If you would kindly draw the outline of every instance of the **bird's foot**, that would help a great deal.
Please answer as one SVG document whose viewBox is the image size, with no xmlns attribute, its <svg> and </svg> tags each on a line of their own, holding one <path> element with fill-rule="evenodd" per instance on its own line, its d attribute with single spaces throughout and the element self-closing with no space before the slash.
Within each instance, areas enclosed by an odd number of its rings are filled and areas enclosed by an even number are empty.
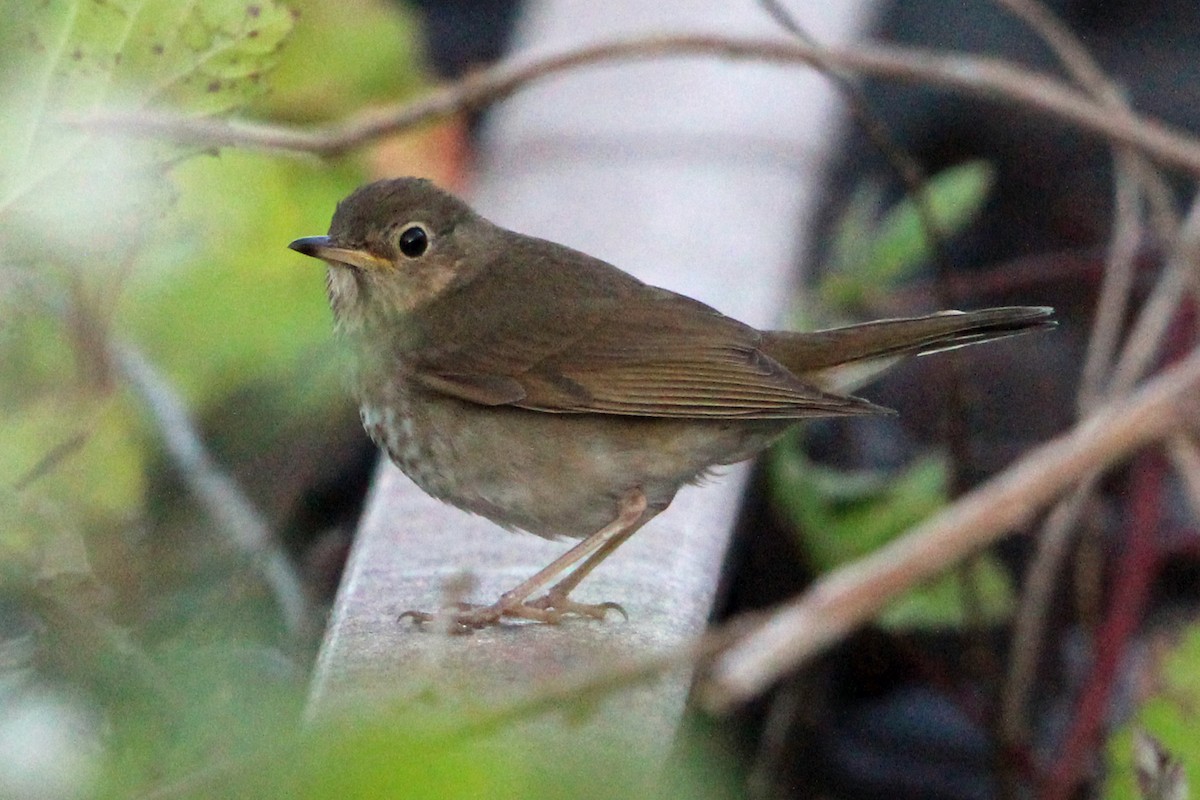
<svg viewBox="0 0 1200 800">
<path fill-rule="evenodd" d="M 579 603 L 560 593 L 550 592 L 532 601 L 513 602 L 502 598 L 491 605 L 479 605 L 466 603 L 456 603 L 440 612 L 404 611 L 397 620 L 411 619 L 419 626 L 440 626 L 451 633 L 464 634 L 502 623 L 505 618 L 528 620 L 545 624 L 558 624 L 565 619 L 575 617 L 602 620 L 609 611 L 616 611 L 628 620 L 628 615 L 619 604 L 612 602 L 593 604 Z"/>
<path fill-rule="evenodd" d="M 606 602 L 595 604 L 580 603 L 570 599 L 566 594 L 551 590 L 541 597 L 523 604 L 526 608 L 535 609 L 557 615 L 555 622 L 565 617 L 573 616 L 603 620 L 609 611 L 616 611 L 627 621 L 629 616 L 622 606 L 614 602 Z"/>
</svg>

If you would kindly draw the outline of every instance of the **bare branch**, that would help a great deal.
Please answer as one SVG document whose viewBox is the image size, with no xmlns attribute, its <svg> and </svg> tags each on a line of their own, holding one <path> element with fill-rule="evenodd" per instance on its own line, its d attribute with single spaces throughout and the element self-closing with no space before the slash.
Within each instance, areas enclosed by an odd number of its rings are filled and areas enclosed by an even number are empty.
<svg viewBox="0 0 1200 800">
<path fill-rule="evenodd" d="M 742 39 L 707 35 L 660 35 L 594 45 L 555 55 L 487 69 L 435 90 L 421 99 L 364 112 L 332 125 L 309 130 L 153 114 L 112 115 L 73 121 L 95 130 L 161 137 L 208 146 L 236 145 L 334 156 L 379 138 L 450 115 L 501 100 L 529 84 L 569 70 L 600 63 L 672 57 L 713 56 L 770 63 L 820 65 L 896 81 L 940 87 L 1046 113 L 1117 142 L 1134 146 L 1156 159 L 1200 176 L 1200 141 L 1161 122 L 1129 112 L 1116 112 L 1053 78 L 991 58 L 939 54 L 918 49 L 878 45 L 849 48 L 828 48 L 792 41 Z"/>
<path fill-rule="evenodd" d="M 1113 146 L 1115 183 L 1114 220 L 1107 260 L 1078 392 L 1077 408 L 1080 414 L 1086 414 L 1115 389 L 1110 383 L 1112 367 L 1131 298 L 1143 225 L 1142 196 L 1148 200 L 1155 229 L 1162 242 L 1176 242 L 1180 225 L 1168 187 L 1157 169 L 1131 146 Z M 1037 551 L 1026 573 L 1025 586 L 1014 623 L 1009 674 L 1001 693 L 998 729 L 1002 740 L 1012 749 L 1027 741 L 1027 711 L 1039 660 L 1052 594 L 1069 553 L 1074 531 L 1095 487 L 1095 479 L 1083 482 L 1050 512 L 1037 539 Z M 1128 103 L 1120 87 L 1110 79 L 1077 36 L 1040 0 L 993 0 L 1033 29 L 1074 79 L 1096 99 L 1120 114 L 1129 111 Z M 1164 274 L 1157 289 L 1170 284 L 1171 278 Z"/>
<path fill-rule="evenodd" d="M 1074 80 L 1100 102 L 1120 113 L 1129 112 L 1129 104 L 1120 86 L 1109 78 L 1078 37 L 1040 0 L 993 0 L 1027 24 L 1053 52 Z M 1125 166 L 1133 173 L 1154 212 L 1155 230 L 1164 242 L 1173 241 L 1178 225 L 1170 191 L 1162 177 L 1152 165 L 1134 153 Z"/>
<path fill-rule="evenodd" d="M 1068 488 L 1153 441 L 1160 440 L 1195 421 L 1195 395 L 1200 389 L 1200 353 L 1198 349 L 1176 366 L 1147 382 L 1136 394 L 1103 406 L 1067 433 L 1041 445 L 1008 470 L 964 496 L 907 535 L 863 559 L 822 577 L 804 595 L 775 611 L 768 621 L 718 659 L 703 696 L 711 707 L 722 708 L 752 697 L 804 660 L 822 650 L 879 613 L 891 600 L 1025 523 Z"/>
<path fill-rule="evenodd" d="M 1024 588 L 1014 621 L 1009 671 L 1001 696 L 998 723 L 1002 739 L 1012 748 L 1025 741 L 1028 735 L 1026 712 L 1033 687 L 1052 597 L 1062 568 L 1068 557 L 1080 517 L 1091 497 L 1096 481 L 1095 476 L 1082 482 L 1049 513 L 1036 537 L 1037 548 L 1026 572 Z M 1087 351 L 1078 396 L 1078 412 L 1085 415 L 1105 399 L 1110 368 L 1125 316 L 1136 270 L 1136 257 L 1141 236 L 1140 193 L 1133 173 L 1132 154 L 1127 149 L 1118 149 L 1115 154 L 1116 169 L 1115 218 L 1107 263 Z"/>
<path fill-rule="evenodd" d="M 1136 272 L 1136 259 L 1142 240 L 1141 195 L 1134 173 L 1133 154 L 1125 148 L 1118 148 L 1114 154 L 1115 173 L 1114 218 L 1106 266 L 1092 325 L 1077 397 L 1078 412 L 1086 413 L 1103 399 L 1112 364 L 1128 309 Z"/>
<path fill-rule="evenodd" d="M 1011 749 L 1028 740 L 1028 704 L 1032 695 L 1049 613 L 1052 609 L 1050 601 L 1058 584 L 1063 565 L 1072 551 L 1071 545 L 1080 517 L 1095 488 L 1096 480 L 1094 475 L 1080 483 L 1067 497 L 1056 504 L 1047 516 L 1035 538 L 1036 546 L 1034 556 L 1024 574 L 1024 586 L 1014 618 L 1008 672 L 999 702 L 1000 710 L 997 722 L 1001 741 Z"/>
<path fill-rule="evenodd" d="M 1175 471 L 1179 476 L 1193 516 L 1200 519 L 1200 446 L 1192 436 L 1185 433 L 1180 433 L 1171 438 L 1168 444 L 1168 453 Z"/>
<path fill-rule="evenodd" d="M 232 479 L 221 470 L 206 450 L 182 402 L 167 382 L 141 353 L 128 345 L 113 345 L 113 360 L 125 380 L 141 399 L 157 427 L 166 448 L 188 486 L 231 543 L 254 560 L 274 594 L 288 631 L 298 640 L 305 640 L 312 632 L 312 617 L 307 596 L 287 555 L 272 534 L 261 515 Z"/>
<path fill-rule="evenodd" d="M 930 205 L 925 185 L 927 176 L 921 164 L 895 140 L 890 131 L 872 107 L 856 75 L 845 70 L 838 70 L 818 54 L 813 63 L 815 67 L 833 81 L 843 94 L 852 116 L 874 147 L 881 153 L 903 184 L 906 194 L 910 198 L 941 274 L 948 274 L 950 270 L 945 251 L 944 236 Z M 804 44 L 819 48 L 819 44 L 787 10 L 779 0 L 760 0 L 760 4 L 777 23 Z M 945 286 L 939 281 L 939 288 L 945 291 Z"/>
<path fill-rule="evenodd" d="M 1110 385 L 1110 393 L 1117 394 L 1127 392 L 1138 380 L 1150 370 L 1159 350 L 1168 326 L 1175 316 L 1186 289 L 1197 285 L 1197 270 L 1200 265 L 1200 195 L 1195 200 L 1182 226 L 1161 276 L 1141 310 L 1114 369 Z"/>
</svg>

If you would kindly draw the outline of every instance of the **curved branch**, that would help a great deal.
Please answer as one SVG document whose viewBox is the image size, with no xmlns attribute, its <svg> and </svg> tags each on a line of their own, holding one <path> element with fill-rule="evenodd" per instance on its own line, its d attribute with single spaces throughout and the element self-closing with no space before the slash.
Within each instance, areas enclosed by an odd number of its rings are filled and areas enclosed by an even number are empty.
<svg viewBox="0 0 1200 800">
<path fill-rule="evenodd" d="M 1067 433 L 1040 446 L 1007 471 L 968 494 L 902 538 L 868 556 L 819 579 L 804 595 L 774 611 L 769 620 L 718 659 L 703 695 L 709 704 L 721 708 L 750 698 L 802 662 L 877 615 L 891 600 L 1023 524 L 1069 487 L 1144 446 L 1195 423 L 1200 382 L 1200 348 L 1178 365 L 1152 379 L 1126 399 L 1110 402 Z"/>
<path fill-rule="evenodd" d="M 918 49 L 878 45 L 849 48 L 827 48 L 803 42 L 732 38 L 710 35 L 659 35 L 594 45 L 518 63 L 497 65 L 435 90 L 421 99 L 363 112 L 338 123 L 309 130 L 155 114 L 109 115 L 73 121 L 95 130 L 164 137 L 207 146 L 235 145 L 311 153 L 324 156 L 340 154 L 379 138 L 447 116 L 501 100 L 532 83 L 566 71 L 602 63 L 671 57 L 706 56 L 780 64 L 802 64 L 820 68 L 850 71 L 883 79 L 929 85 L 1039 110 L 1114 141 L 1135 147 L 1157 160 L 1200 175 L 1200 141 L 1158 121 L 1130 113 L 1120 113 L 1053 78 L 992 58 L 940 54 Z"/>
</svg>

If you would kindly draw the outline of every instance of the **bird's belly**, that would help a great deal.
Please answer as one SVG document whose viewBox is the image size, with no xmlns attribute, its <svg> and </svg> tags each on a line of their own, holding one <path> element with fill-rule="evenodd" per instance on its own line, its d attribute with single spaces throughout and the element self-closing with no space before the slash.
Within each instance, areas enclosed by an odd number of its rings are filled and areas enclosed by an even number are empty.
<svg viewBox="0 0 1200 800">
<path fill-rule="evenodd" d="M 600 529 L 615 517 L 620 499 L 636 488 L 646 493 L 649 508 L 656 513 L 667 506 L 680 486 L 700 478 L 713 464 L 730 463 L 751 456 L 779 431 L 774 428 L 760 435 L 747 431 L 743 423 L 654 419 L 583 414 L 553 414 L 506 407 L 485 407 L 441 396 L 391 396 L 384 402 L 362 402 L 362 423 L 371 437 L 414 482 L 430 495 L 510 528 L 519 528 L 545 537 L 583 537 Z"/>
</svg>

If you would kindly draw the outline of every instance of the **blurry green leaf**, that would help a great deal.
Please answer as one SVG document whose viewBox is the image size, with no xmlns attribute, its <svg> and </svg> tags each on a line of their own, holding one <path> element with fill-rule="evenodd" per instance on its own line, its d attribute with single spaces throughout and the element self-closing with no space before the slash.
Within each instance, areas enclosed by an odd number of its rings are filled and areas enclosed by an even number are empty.
<svg viewBox="0 0 1200 800">
<path fill-rule="evenodd" d="M 51 496 L 73 509 L 75 517 L 82 519 L 90 514 L 119 515 L 137 507 L 143 490 L 142 453 L 138 442 L 129 435 L 131 417 L 128 409 L 119 403 L 85 394 L 71 399 L 66 393 L 53 395 L 15 409 L 0 420 L 0 450 L 9 455 L 0 468 L 0 484 L 11 486 L 37 465 L 37 461 L 56 447 L 78 437 L 81 441 L 77 450 L 66 455 L 27 489 L 41 496 Z"/>
<path fill-rule="evenodd" d="M 0 275 L 5 287 L 0 293 L 0 367 L 0 405 L 10 410 L 28 402 L 35 402 L 44 393 L 72 384 L 77 367 L 73 347 L 62 319 L 61 309 L 68 302 L 66 293 L 56 281 L 35 270 L 11 268 Z M 21 458 L 18 454 L 9 452 L 8 459 Z"/>
<path fill-rule="evenodd" d="M 823 273 L 814 293 L 827 312 L 836 314 L 860 307 L 871 287 L 866 286 L 861 275 L 869 262 L 878 220 L 882 212 L 882 191 L 879 182 L 867 181 L 856 186 L 841 214 L 834 224 L 832 240 Z M 803 330 L 816 326 L 817 319 L 799 328 Z"/>
<path fill-rule="evenodd" d="M 947 469 L 944 459 L 928 457 L 918 460 L 896 476 L 868 471 L 845 472 L 811 462 L 791 437 L 770 450 L 766 461 L 770 498 L 802 539 L 802 545 L 815 570 L 822 573 L 864 556 L 896 538 L 944 506 L 947 501 Z M 951 627 L 966 621 L 961 584 L 957 575 L 947 575 L 907 594 L 890 605 L 878 621 L 885 626 L 899 628 Z M 998 561 L 988 555 L 976 560 L 972 576 L 978 614 L 986 620 L 1002 619 L 1010 610 L 1013 599 L 1011 583 Z"/>
<path fill-rule="evenodd" d="M 1182 774 L 1170 783 L 1176 787 L 1181 776 L 1185 786 L 1200 787 L 1200 738 L 1196 734 L 1200 719 L 1200 626 L 1193 624 L 1183 632 L 1182 638 L 1163 660 L 1155 680 L 1156 691 L 1131 718 L 1125 721 L 1108 740 L 1109 770 L 1103 796 L 1111 800 L 1132 800 L 1149 796 L 1139 790 L 1138 765 L 1134 760 L 1138 747 L 1135 741 L 1139 731 L 1145 731 L 1171 759 L 1182 765 Z"/>
<path fill-rule="evenodd" d="M 16 457 L 0 469 L 0 545 L 0 581 L 5 587 L 26 592 L 27 598 L 56 586 L 95 583 L 86 534 L 90 527 L 126 521 L 140 508 L 143 487 L 142 450 L 130 436 L 130 414 L 119 402 L 99 402 L 87 394 L 69 400 L 65 395 L 53 395 L 39 402 L 22 405 L 0 421 L 0 450 Z"/>
<path fill-rule="evenodd" d="M 906 276 L 906 271 L 931 256 L 930 244 L 912 199 L 907 198 L 892 209 L 880 222 L 869 258 L 866 277 L 877 283 L 891 285 Z M 949 168 L 932 177 L 926 185 L 925 197 L 941 233 L 948 236 L 955 233 L 977 214 L 992 184 L 992 169 L 985 162 L 973 161 Z"/>
<path fill-rule="evenodd" d="M 767 464 L 773 500 L 797 530 L 805 531 L 807 552 L 816 570 L 825 571 L 872 552 L 946 504 L 946 466 L 943 459 L 929 457 L 919 460 L 897 476 L 865 471 L 849 473 L 817 464 L 806 458 L 792 440 L 770 450 Z"/>
<path fill-rule="evenodd" d="M 871 222 L 878 206 L 878 190 L 867 187 L 854 194 L 838 227 L 829 270 L 819 285 L 817 293 L 827 308 L 838 310 L 853 309 L 867 303 L 872 296 L 887 291 L 909 276 L 914 268 L 932 257 L 931 247 L 913 199 L 906 197 L 885 213 L 876 224 Z M 978 212 L 986 198 L 993 180 L 993 171 L 984 161 L 972 161 L 949 168 L 932 177 L 925 186 L 926 201 L 942 235 L 951 236 L 963 228 Z"/>
<path fill-rule="evenodd" d="M 232 718 L 227 724 L 256 734 L 240 743 L 240 731 L 231 731 L 233 746 L 176 785 L 171 784 L 170 796 L 178 798 L 287 798 L 291 800 L 402 798 L 409 800 L 460 800 L 487 798 L 496 800 L 617 799 L 652 796 L 712 800 L 735 797 L 733 782 L 720 773 L 729 769 L 728 762 L 699 763 L 685 739 L 672 767 L 664 770 L 624 740 L 622 730 L 572 729 L 556 719 L 547 724 L 510 726 L 489 735 L 457 735 L 454 726 L 471 720 L 418 709 L 366 714 L 349 709 L 344 719 L 312 724 L 304 735 L 296 735 L 291 726 Z M 110 797 L 129 796 L 130 773 L 111 769 Z M 662 792 L 650 791 L 652 781 L 661 782 Z"/>
<path fill-rule="evenodd" d="M 181 166 L 174 175 L 181 195 L 173 214 L 157 229 L 154 246 L 145 248 L 118 318 L 124 331 L 141 343 L 148 356 L 167 370 L 174 386 L 196 404 L 223 396 L 252 378 L 293 386 L 294 412 L 327 402 L 343 393 L 341 366 L 331 334 L 331 321 L 324 290 L 325 272 L 321 266 L 287 249 L 287 243 L 300 236 L 323 233 L 328 227 L 334 199 L 345 195 L 362 180 L 355 164 L 330 167 L 279 160 L 262 154 L 227 151 L 218 158 L 195 159 Z"/>
<path fill-rule="evenodd" d="M 170 107 L 188 114 L 213 114 L 239 107 L 262 90 L 262 78 L 291 27 L 292 15 L 278 2 L 163 0 L 47 0 L 35 3 L 6 3 L 0 57 L 7 69 L 0 84 L 0 269 L 9 280 L 0 299 L 0 350 L 5 366 L 0 394 L 10 414 L 0 425 L 0 444 L 7 456 L 0 478 L 11 482 L 71 438 L 81 436 L 85 444 L 39 479 L 30 492 L 63 503 L 74 520 L 128 514 L 141 502 L 143 459 L 134 416 L 113 400 L 112 378 L 107 373 L 107 338 L 112 309 L 135 254 L 173 192 L 164 175 L 165 165 L 185 152 L 176 146 L 95 136 L 64 122 L 106 108 Z"/>
<path fill-rule="evenodd" d="M 1000 560 L 990 553 L 965 562 L 960 569 L 968 570 L 965 575 L 956 570 L 917 588 L 898 598 L 884 609 L 877 621 L 882 627 L 897 630 L 927 629 L 942 630 L 959 628 L 966 626 L 1001 622 L 1009 617 L 1013 610 L 1016 598 L 1010 577 Z M 965 580 L 970 582 L 969 588 L 963 584 Z"/>
<path fill-rule="evenodd" d="M 57 0 L 17 4 L 9 1 L 5 16 L 4 59 L 13 70 L 0 87 L 0 235 L 20 243 L 23 258 L 53 255 L 79 268 L 101 261 L 112 268 L 137 242 L 142 220 L 167 202 L 159 165 L 182 154 L 180 147 L 94 135 L 65 122 L 109 108 L 168 107 L 189 114 L 216 114 L 238 107 L 262 90 L 262 77 L 291 28 L 292 16 L 274 0 L 255 2 L 220 0 L 198 3 L 193 0 Z M 17 231 L 3 230 L 16 223 Z"/>
<path fill-rule="evenodd" d="M 71 522 L 55 504 L 6 487 L 0 490 L 0 586 L 6 591 L 29 589 L 36 580 L 48 550 L 55 549 L 52 540 L 60 536 L 78 537 L 78 532 L 72 529 Z M 69 544 L 65 549 L 78 553 L 79 549 Z M 86 563 L 79 565 L 86 569 Z"/>
<path fill-rule="evenodd" d="M 278 120 L 305 122 L 337 118 L 376 103 L 399 101 L 426 82 L 414 59 L 421 38 L 408 4 L 373 0 L 289 0 L 300 19 L 271 76 L 271 91 L 254 100 L 252 112 Z"/>
</svg>

